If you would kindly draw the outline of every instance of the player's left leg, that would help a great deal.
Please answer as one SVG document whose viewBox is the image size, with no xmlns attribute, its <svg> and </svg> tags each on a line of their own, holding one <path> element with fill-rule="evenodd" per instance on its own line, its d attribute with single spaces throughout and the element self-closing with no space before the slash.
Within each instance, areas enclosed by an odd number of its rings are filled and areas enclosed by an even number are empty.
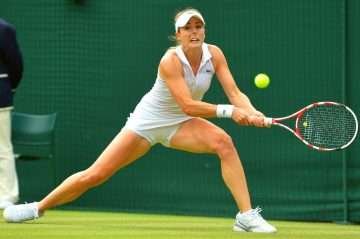
<svg viewBox="0 0 360 239">
<path fill-rule="evenodd" d="M 220 160 L 222 176 L 224 181 L 234 198 L 240 211 L 237 216 L 234 227 L 235 231 L 268 232 L 274 232 L 277 230 L 264 220 L 259 213 L 260 209 L 252 209 L 250 198 L 245 175 L 239 156 L 230 136 L 223 130 L 205 119 L 198 118 L 194 118 L 182 124 L 182 125 L 170 140 L 170 147 L 191 152 L 202 153 L 213 153 L 217 154 Z"/>
<path fill-rule="evenodd" d="M 200 118 L 194 118 L 182 124 L 176 133 L 172 138 L 170 142 L 170 147 L 173 148 L 190 152 L 203 153 L 216 153 L 220 159 L 222 176 L 226 185 L 230 190 L 235 200 L 240 211 L 247 211 L 251 209 L 251 204 L 245 174 L 237 151 L 230 136 L 222 129 L 208 121 Z"/>
</svg>

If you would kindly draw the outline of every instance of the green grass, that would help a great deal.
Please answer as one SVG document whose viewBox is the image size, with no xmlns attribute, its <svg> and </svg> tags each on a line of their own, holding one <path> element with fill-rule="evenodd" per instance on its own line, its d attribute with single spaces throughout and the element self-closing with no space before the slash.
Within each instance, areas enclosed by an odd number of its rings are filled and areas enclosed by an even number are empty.
<svg viewBox="0 0 360 239">
<path fill-rule="evenodd" d="M 47 212 L 46 216 L 38 220 L 20 224 L 10 223 L 6 223 L 0 219 L 0 239 L 57 239 L 68 239 L 77 238 L 81 239 L 118 238 L 129 238 L 133 239 L 140 238 L 168 239 L 187 238 L 215 238 L 219 239 L 236 238 L 258 238 L 265 239 L 269 238 L 284 239 L 312 239 L 316 238 L 323 239 L 360 239 L 360 227 L 356 225 L 342 225 L 331 223 L 312 223 L 276 221 L 270 222 L 278 228 L 278 233 L 274 234 L 240 233 L 232 232 L 232 227 L 233 219 L 229 218 L 199 217 L 162 215 L 157 215 L 122 213 L 94 212 L 76 211 L 60 211 L 52 210 Z"/>
</svg>

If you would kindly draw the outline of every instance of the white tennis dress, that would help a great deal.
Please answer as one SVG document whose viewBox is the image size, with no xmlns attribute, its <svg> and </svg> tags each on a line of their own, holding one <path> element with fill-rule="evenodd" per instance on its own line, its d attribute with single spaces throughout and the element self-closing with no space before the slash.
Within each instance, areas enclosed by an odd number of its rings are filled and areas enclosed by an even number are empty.
<svg viewBox="0 0 360 239">
<path fill-rule="evenodd" d="M 136 132 L 168 126 L 175 125 L 190 119 L 194 117 L 186 115 L 181 109 L 171 94 L 164 80 L 157 73 L 157 78 L 153 87 L 148 93 L 144 95 L 127 121 L 125 127 L 133 130 Z M 180 45 L 176 47 L 175 51 L 183 66 L 184 76 L 187 85 L 190 90 L 192 98 L 195 100 L 201 100 L 208 89 L 209 89 L 212 77 L 214 73 L 214 69 L 207 43 L 203 43 L 202 48 L 203 53 L 201 63 L 198 72 L 195 76 L 189 63 Z"/>
</svg>

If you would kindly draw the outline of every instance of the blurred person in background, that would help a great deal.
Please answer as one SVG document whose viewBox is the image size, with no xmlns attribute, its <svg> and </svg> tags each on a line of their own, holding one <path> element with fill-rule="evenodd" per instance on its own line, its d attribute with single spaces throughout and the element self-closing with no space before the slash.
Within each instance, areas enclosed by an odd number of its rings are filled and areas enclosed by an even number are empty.
<svg viewBox="0 0 360 239">
<path fill-rule="evenodd" d="M 19 193 L 18 180 L 16 170 L 15 161 L 11 139 L 11 111 L 13 107 L 13 99 L 16 88 L 17 88 L 22 77 L 23 69 L 23 61 L 21 52 L 16 37 L 16 33 L 15 29 L 11 24 L 0 18 L 0 209 L 3 209 L 10 205 L 14 204 L 18 201 Z"/>
</svg>

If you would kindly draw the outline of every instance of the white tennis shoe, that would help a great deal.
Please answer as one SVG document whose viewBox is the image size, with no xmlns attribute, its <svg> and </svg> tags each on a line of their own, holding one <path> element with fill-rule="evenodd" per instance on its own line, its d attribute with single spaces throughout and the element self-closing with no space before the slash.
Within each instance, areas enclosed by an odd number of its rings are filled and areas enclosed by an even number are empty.
<svg viewBox="0 0 360 239">
<path fill-rule="evenodd" d="M 14 205 L 14 203 L 10 201 L 6 200 L 1 200 L 0 203 L 0 209 L 4 209 L 9 206 Z"/>
<path fill-rule="evenodd" d="M 240 211 L 236 216 L 235 223 L 233 227 L 233 230 L 237 232 L 249 232 L 270 233 L 274 233 L 278 230 L 277 229 L 271 225 L 265 220 L 263 218 L 260 214 L 261 210 L 261 208 L 257 207 L 256 209 L 252 209 L 244 213 L 240 213 Z"/>
<path fill-rule="evenodd" d="M 6 207 L 4 211 L 3 212 L 3 216 L 6 222 L 21 222 L 36 219 L 40 217 L 38 207 L 38 203 L 36 202 L 32 202 L 34 203 L 14 205 Z"/>
</svg>

